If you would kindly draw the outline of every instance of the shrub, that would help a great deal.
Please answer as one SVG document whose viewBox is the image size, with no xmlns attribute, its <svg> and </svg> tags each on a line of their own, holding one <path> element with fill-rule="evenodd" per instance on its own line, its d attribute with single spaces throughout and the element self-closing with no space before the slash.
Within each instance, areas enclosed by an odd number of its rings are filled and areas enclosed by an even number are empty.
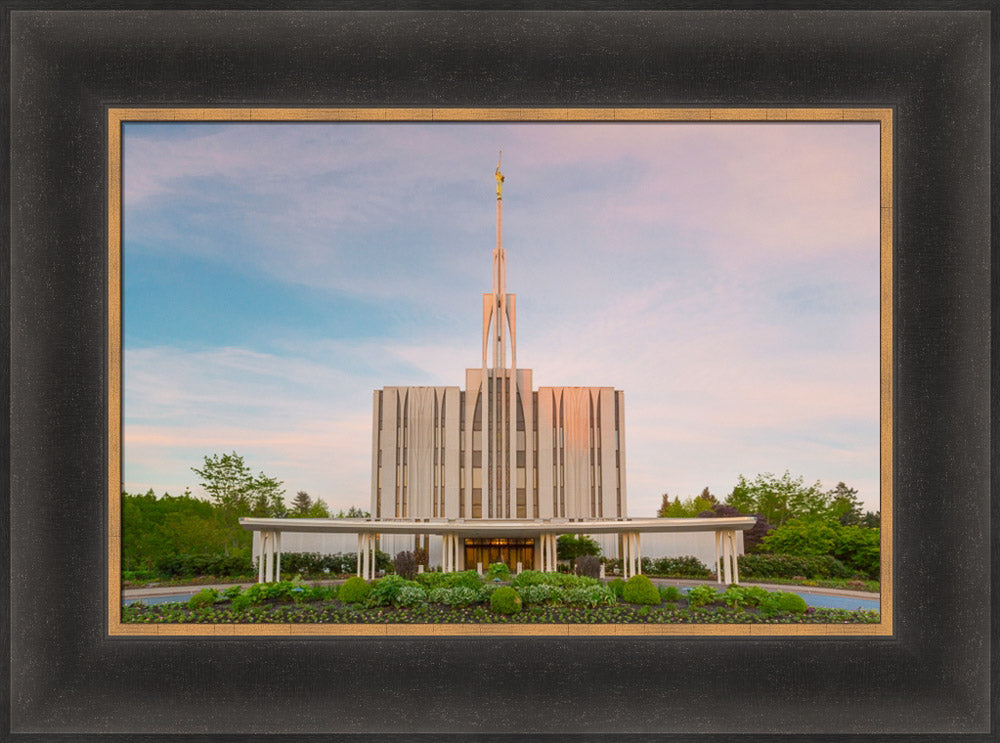
<svg viewBox="0 0 1000 743">
<path fill-rule="evenodd" d="M 371 586 L 361 577 L 356 576 L 348 579 L 340 588 L 338 592 L 338 598 L 341 602 L 348 603 L 357 603 L 365 600 L 371 591 Z"/>
<path fill-rule="evenodd" d="M 695 578 L 706 578 L 712 573 L 696 556 L 681 556 L 679 557 L 665 557 L 654 559 L 648 573 L 670 577 Z"/>
<path fill-rule="evenodd" d="M 393 563 L 395 573 L 405 579 L 412 580 L 417 576 L 417 561 L 413 552 L 407 551 L 399 551 L 395 557 Z"/>
<path fill-rule="evenodd" d="M 635 604 L 660 604 L 661 600 L 659 592 L 647 576 L 639 574 L 631 577 L 625 583 L 623 590 L 623 598 L 625 602 Z"/>
<path fill-rule="evenodd" d="M 502 562 L 497 562 L 489 565 L 486 575 L 486 580 L 492 580 L 497 579 L 505 581 L 510 579 L 510 571 L 508 566 Z"/>
<path fill-rule="evenodd" d="M 404 585 L 399 588 L 394 600 L 395 605 L 400 606 L 411 606 L 425 603 L 427 599 L 427 593 L 422 587 L 415 585 Z"/>
<path fill-rule="evenodd" d="M 440 587 L 444 587 L 446 576 L 452 575 L 440 572 L 425 572 L 417 574 L 415 580 L 423 586 L 429 591 Z"/>
<path fill-rule="evenodd" d="M 813 578 L 852 578 L 851 570 L 838 559 L 829 555 L 799 556 L 780 554 L 759 554 L 738 556 L 738 570 L 742 579 L 791 578 L 799 576 Z"/>
<path fill-rule="evenodd" d="M 599 557 L 591 555 L 584 555 L 576 559 L 576 569 L 578 575 L 589 577 L 596 579 L 600 577 L 600 572 L 601 562 Z"/>
<path fill-rule="evenodd" d="M 516 590 L 507 586 L 499 588 L 493 592 L 490 598 L 490 607 L 492 611 L 500 614 L 509 615 L 515 614 L 520 612 L 522 608 L 522 601 Z"/>
<path fill-rule="evenodd" d="M 492 582 L 488 582 L 480 585 L 477 590 L 477 601 L 488 601 L 494 591 L 498 589 L 502 585 Z"/>
<path fill-rule="evenodd" d="M 384 606 L 397 603 L 400 591 L 405 587 L 416 587 L 424 594 L 423 588 L 416 581 L 409 581 L 398 575 L 389 575 L 373 582 L 366 603 L 372 606 Z"/>
<path fill-rule="evenodd" d="M 512 584 L 518 587 L 530 585 L 552 585 L 566 588 L 590 585 L 599 585 L 600 581 L 592 577 L 560 573 L 543 573 L 539 571 L 524 571 L 512 580 Z"/>
<path fill-rule="evenodd" d="M 687 592 L 687 599 L 692 607 L 704 606 L 714 601 L 718 600 L 719 596 L 715 588 L 709 585 L 701 585 L 691 588 Z"/>
<path fill-rule="evenodd" d="M 766 601 L 771 594 L 765 589 L 759 586 L 751 586 L 749 587 L 743 587 L 744 597 L 745 603 L 749 606 L 758 606 L 761 601 Z"/>
<path fill-rule="evenodd" d="M 431 590 L 428 595 L 428 600 L 435 603 L 440 603 L 452 606 L 465 606 L 479 601 L 479 594 L 478 589 L 474 589 L 467 586 L 460 585 L 452 587 L 439 587 Z"/>
<path fill-rule="evenodd" d="M 207 587 L 191 597 L 188 602 L 188 607 L 192 609 L 197 609 L 212 606 L 218 600 L 220 595 L 218 591 Z"/>
<path fill-rule="evenodd" d="M 677 602 L 681 597 L 681 593 L 677 586 L 671 585 L 660 585 L 658 588 L 662 600 L 669 602 Z"/>
<path fill-rule="evenodd" d="M 611 605 L 616 603 L 617 599 L 611 590 L 605 586 L 599 585 L 591 585 L 587 586 L 579 586 L 565 590 L 565 601 L 569 604 L 586 606 L 592 608 L 602 605 Z"/>
<path fill-rule="evenodd" d="M 796 594 L 787 592 L 778 592 L 777 597 L 777 608 L 779 611 L 796 614 L 800 614 L 806 611 L 807 605 L 804 599 L 800 596 Z"/>
<path fill-rule="evenodd" d="M 458 586 L 463 586 L 477 590 L 481 584 L 480 576 L 473 570 L 452 573 L 428 572 L 417 575 L 417 582 L 428 588 L 434 588 L 443 587 L 448 588 Z"/>
<path fill-rule="evenodd" d="M 534 584 L 516 588 L 524 603 L 533 604 L 558 604 L 563 602 L 566 597 L 566 593 L 561 587 L 550 584 Z"/>
<path fill-rule="evenodd" d="M 251 575 L 254 571 L 249 552 L 242 550 L 228 556 L 219 554 L 215 555 L 173 555 L 158 562 L 156 567 L 157 573 L 165 577 L 192 577 L 198 575 L 224 576 L 239 575 Z"/>
<path fill-rule="evenodd" d="M 608 587 L 617 598 L 622 599 L 624 590 L 625 582 L 622 578 L 615 578 L 608 583 Z"/>
<path fill-rule="evenodd" d="M 735 610 L 748 603 L 748 597 L 746 589 L 740 586 L 734 585 L 730 585 L 721 595 L 721 600 Z"/>
<path fill-rule="evenodd" d="M 846 526 L 832 520 L 801 518 L 792 520 L 769 534 L 761 541 L 761 549 L 769 553 L 800 556 L 817 555 L 829 555 L 836 558 L 850 569 L 867 577 L 877 577 L 880 566 L 880 530 L 859 526 Z M 850 575 L 838 575 L 830 577 L 854 577 Z"/>
<path fill-rule="evenodd" d="M 535 570 L 524 570 L 513 579 L 512 583 L 516 586 L 520 586 L 537 585 L 545 582 L 545 573 Z"/>
<path fill-rule="evenodd" d="M 241 593 L 231 598 L 231 606 L 233 610 L 238 612 L 246 610 L 251 605 L 254 603 L 253 598 L 247 593 Z"/>
</svg>

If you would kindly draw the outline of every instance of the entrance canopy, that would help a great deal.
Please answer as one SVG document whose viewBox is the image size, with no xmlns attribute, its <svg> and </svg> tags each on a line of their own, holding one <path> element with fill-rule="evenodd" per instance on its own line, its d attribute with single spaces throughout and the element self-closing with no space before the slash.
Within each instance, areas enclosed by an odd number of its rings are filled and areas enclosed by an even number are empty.
<svg viewBox="0 0 1000 743">
<path fill-rule="evenodd" d="M 532 555 L 537 545 L 541 571 L 555 571 L 557 560 L 556 536 L 560 534 L 618 534 L 621 538 L 623 575 L 627 578 L 641 571 L 640 534 L 661 532 L 715 532 L 716 557 L 722 555 L 723 569 L 717 571 L 718 581 L 739 583 L 736 555 L 736 532 L 751 529 L 757 520 L 753 517 L 728 517 L 724 518 L 675 518 L 584 520 L 549 519 L 525 520 L 456 520 L 438 519 L 414 520 L 270 518 L 243 518 L 239 521 L 245 529 L 261 532 L 259 574 L 260 582 L 270 582 L 275 575 L 280 575 L 281 533 L 288 532 L 352 533 L 358 537 L 358 575 L 370 580 L 375 574 L 376 539 L 378 534 L 442 535 L 445 573 L 462 569 L 460 545 L 466 540 L 517 539 L 533 539 Z"/>
<path fill-rule="evenodd" d="M 580 533 L 585 534 L 669 532 L 744 531 L 753 527 L 756 520 L 751 516 L 718 518 L 663 518 L 608 520 L 579 520 L 575 521 L 555 519 L 521 520 L 508 519 L 500 520 L 447 520 L 443 519 L 415 520 L 273 518 L 243 518 L 239 521 L 245 529 L 264 531 L 395 534 L 456 534 L 466 537 L 532 537 L 544 534 Z"/>
</svg>

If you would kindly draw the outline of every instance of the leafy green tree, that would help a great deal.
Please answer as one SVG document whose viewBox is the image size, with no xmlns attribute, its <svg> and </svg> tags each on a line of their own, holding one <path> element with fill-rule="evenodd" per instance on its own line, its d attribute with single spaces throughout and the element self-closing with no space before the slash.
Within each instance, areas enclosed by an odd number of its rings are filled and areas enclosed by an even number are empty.
<svg viewBox="0 0 1000 743">
<path fill-rule="evenodd" d="M 370 513 L 361 509 L 360 507 L 352 506 L 345 512 L 342 508 L 339 510 L 337 514 L 332 517 L 336 518 L 370 518 Z"/>
<path fill-rule="evenodd" d="M 831 516 L 836 519 L 843 525 L 860 525 L 863 519 L 862 504 L 856 489 L 848 487 L 844 482 L 839 482 L 836 487 L 829 491 Z"/>
<path fill-rule="evenodd" d="M 880 511 L 873 512 L 869 511 L 863 515 L 860 525 L 868 528 L 879 529 L 881 525 L 881 520 Z"/>
<path fill-rule="evenodd" d="M 596 541 L 587 535 L 579 534 L 564 534 L 557 537 L 557 558 L 561 560 L 570 560 L 571 567 L 575 568 L 576 558 L 587 555 L 599 556 L 601 552 L 601 547 Z"/>
<path fill-rule="evenodd" d="M 676 496 L 671 503 L 668 493 L 664 493 L 661 507 L 657 513 L 658 517 L 675 518 L 694 517 L 703 511 L 710 510 L 718 504 L 717 498 L 705 487 L 700 495 L 682 500 Z"/>
<path fill-rule="evenodd" d="M 190 468 L 203 479 L 200 484 L 206 491 L 215 504 L 225 512 L 238 516 L 247 515 L 251 508 L 251 494 L 254 479 L 250 470 L 246 465 L 243 458 L 234 452 L 229 454 L 205 456 L 203 468 Z"/>
<path fill-rule="evenodd" d="M 306 515 L 308 518 L 329 518 L 330 516 L 329 510 L 326 503 L 319 497 L 310 507 Z"/>
<path fill-rule="evenodd" d="M 281 518 L 287 516 L 288 512 L 283 501 L 284 489 L 281 488 L 282 482 L 261 472 L 258 476 L 252 479 L 251 490 L 252 495 L 251 504 L 251 515 L 257 517 L 268 517 Z"/>
<path fill-rule="evenodd" d="M 878 578 L 880 566 L 880 530 L 857 526 L 845 526 L 833 519 L 801 518 L 791 520 L 764 537 L 761 543 L 761 551 L 776 554 L 784 554 L 798 556 L 829 555 L 835 557 L 852 569 L 871 578 Z"/>
<path fill-rule="evenodd" d="M 768 473 L 758 474 L 754 480 L 749 481 L 741 474 L 736 485 L 727 500 L 727 504 L 736 508 L 743 513 L 760 514 L 769 524 L 780 526 L 792 519 L 806 516 L 824 518 L 830 514 L 830 494 L 822 490 L 819 482 L 809 486 L 805 485 L 802 477 L 792 478 L 787 470 L 781 477 Z"/>
<path fill-rule="evenodd" d="M 246 552 L 248 565 L 251 534 L 240 527 L 235 520 L 223 518 L 220 506 L 194 497 L 187 490 L 182 496 L 174 497 L 166 493 L 160 498 L 151 490 L 141 496 L 122 492 L 122 570 L 155 570 L 164 562 L 193 555 L 236 555 Z"/>
<path fill-rule="evenodd" d="M 831 520 L 815 519 L 792 519 L 763 538 L 761 544 L 762 550 L 770 553 L 803 556 L 832 554 L 837 537 L 836 528 L 839 524 Z"/>
<path fill-rule="evenodd" d="M 285 491 L 281 488 L 282 482 L 261 472 L 256 478 L 252 475 L 242 456 L 233 452 L 229 454 L 205 456 L 203 468 L 190 468 L 203 479 L 200 483 L 215 504 L 219 506 L 226 518 L 237 518 L 250 515 L 258 517 L 281 517 L 287 513 L 282 497 Z"/>
<path fill-rule="evenodd" d="M 313 504 L 312 499 L 308 493 L 300 490 L 296 494 L 292 501 L 291 516 L 306 516 L 309 512 Z"/>
</svg>

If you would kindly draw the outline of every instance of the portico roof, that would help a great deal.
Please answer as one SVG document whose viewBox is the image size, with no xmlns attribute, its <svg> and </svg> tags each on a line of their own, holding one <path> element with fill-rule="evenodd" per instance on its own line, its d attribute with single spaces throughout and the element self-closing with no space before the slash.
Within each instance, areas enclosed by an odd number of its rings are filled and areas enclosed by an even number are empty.
<svg viewBox="0 0 1000 743">
<path fill-rule="evenodd" d="M 340 533 L 419 534 L 459 534 L 470 537 L 528 537 L 544 534 L 581 533 L 585 534 L 628 533 L 693 532 L 736 530 L 744 531 L 753 527 L 757 519 L 751 516 L 716 518 L 647 518 L 616 520 L 604 519 L 571 521 L 562 519 L 455 520 L 437 519 L 417 521 L 413 520 L 279 518 L 241 518 L 240 522 L 244 529 L 262 531 Z"/>
</svg>

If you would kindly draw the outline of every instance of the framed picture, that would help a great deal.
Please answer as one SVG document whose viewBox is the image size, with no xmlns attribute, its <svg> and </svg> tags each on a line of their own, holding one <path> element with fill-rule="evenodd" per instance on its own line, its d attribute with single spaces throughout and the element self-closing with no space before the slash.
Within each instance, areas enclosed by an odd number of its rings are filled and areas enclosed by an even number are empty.
<svg viewBox="0 0 1000 743">
<path fill-rule="evenodd" d="M 109 438 L 124 438 L 108 483 L 110 634 L 538 634 L 888 635 L 892 633 L 891 319 L 892 119 L 889 109 L 211 109 L 110 109 L 109 114 L 109 264 L 123 267 L 109 276 L 109 369 L 122 369 L 121 395 L 109 395 Z M 356 575 L 368 577 L 359 535 L 375 539 L 385 561 L 402 552 L 425 550 L 427 568 L 451 573 L 503 564 L 518 582 L 540 579 L 521 570 L 555 571 L 543 545 L 575 529 L 605 558 L 606 579 L 663 571 L 664 559 L 695 558 L 686 578 L 704 578 L 713 562 L 719 583 L 740 583 L 735 551 L 758 521 L 731 506 L 697 519 L 705 505 L 658 519 L 664 481 L 697 492 L 699 475 L 725 498 L 743 462 L 818 470 L 862 487 L 847 534 L 866 538 L 883 560 L 843 552 L 839 570 L 865 579 L 796 588 L 813 609 L 776 623 L 728 616 L 603 610 L 612 594 L 593 593 L 590 610 L 545 611 L 545 602 L 496 622 L 438 608 L 416 587 L 414 604 L 359 613 L 310 601 L 307 613 L 225 613 L 186 617 L 160 605 L 122 611 L 122 600 L 189 600 L 200 588 L 162 585 L 118 592 L 119 580 L 191 552 L 211 554 L 266 583 L 277 566 L 302 573 L 302 555 L 356 556 Z M 188 497 L 151 499 L 151 482 L 179 495 L 196 472 L 214 473 L 219 452 L 247 446 L 271 469 L 286 470 L 302 507 L 290 509 L 277 483 L 272 498 L 212 489 L 213 517 L 183 516 L 200 505 Z M 834 495 L 803 482 L 787 500 L 803 502 L 788 514 L 759 497 L 761 532 L 809 513 L 835 520 Z M 496 314 L 507 316 L 492 344 L 474 284 L 477 251 L 484 279 L 490 261 Z M 508 230 L 503 230 L 504 175 L 489 146 L 508 142 Z M 334 513 L 369 510 L 371 519 L 324 520 L 326 497 Z M 483 386 L 508 375 L 509 402 Z M 874 524 L 883 513 L 881 532 L 860 529 L 863 501 Z M 394 372 L 421 384 L 381 389 Z M 787 474 L 763 476 L 771 489 L 795 483 Z M 229 489 L 230 470 L 204 482 Z M 556 372 L 576 386 L 544 386 Z M 879 614 L 839 614 L 836 605 Z M 719 544 L 733 548 L 720 565 Z M 882 578 L 870 593 L 862 581 Z"/>
<path fill-rule="evenodd" d="M 989 52 L 989 12 L 633 12 L 93 11 L 9 10 L 11 37 L 11 263 L 10 732 L 14 739 L 40 733 L 346 736 L 376 733 L 385 738 L 546 734 L 565 740 L 597 734 L 653 739 L 700 734 L 986 734 L 990 733 L 990 587 L 989 314 Z M 878 110 L 876 121 L 892 123 L 890 200 L 879 203 L 883 240 L 892 244 L 890 293 L 892 346 L 880 362 L 892 369 L 890 445 L 881 465 L 891 471 L 891 621 L 884 634 L 785 636 L 261 636 L 115 633 L 115 521 L 109 493 L 117 489 L 120 443 L 106 433 L 118 389 L 108 333 L 116 316 L 106 289 L 121 267 L 109 261 L 108 190 L 115 178 L 108 126 L 145 110 L 174 111 L 193 119 L 211 118 L 216 110 L 578 110 L 746 110 L 769 112 Z"/>
</svg>

